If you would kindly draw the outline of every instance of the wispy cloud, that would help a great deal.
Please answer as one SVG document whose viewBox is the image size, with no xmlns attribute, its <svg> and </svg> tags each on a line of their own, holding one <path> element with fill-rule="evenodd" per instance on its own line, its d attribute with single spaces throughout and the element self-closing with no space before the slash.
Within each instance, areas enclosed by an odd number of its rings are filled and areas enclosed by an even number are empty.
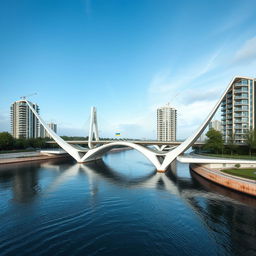
<svg viewBox="0 0 256 256">
<path fill-rule="evenodd" d="M 156 108 L 168 102 L 178 110 L 178 138 L 184 138 L 190 135 L 206 117 L 216 102 L 226 84 L 222 79 L 216 79 L 215 69 L 219 69 L 219 58 L 223 49 L 222 47 L 212 53 L 212 54 L 199 59 L 182 68 L 182 72 L 176 72 L 176 74 L 172 76 L 171 72 L 165 71 L 156 74 L 153 78 L 148 90 L 150 109 L 156 112 Z M 203 84 L 202 80 L 208 81 Z"/>
<path fill-rule="evenodd" d="M 248 40 L 242 45 L 240 49 L 239 48 L 235 54 L 234 60 L 233 60 L 235 64 L 249 64 L 255 61 L 256 61 L 256 36 L 254 36 L 254 37 Z"/>
<path fill-rule="evenodd" d="M 240 5 L 239 5 L 235 8 L 230 8 L 230 10 L 227 10 L 225 20 L 220 20 L 221 23 L 220 24 L 214 32 L 214 34 L 225 33 L 229 30 L 236 28 L 240 25 L 244 23 L 250 18 L 254 15 L 255 11 L 253 7 L 252 8 L 252 3 L 249 1 L 242 1 Z"/>
<path fill-rule="evenodd" d="M 209 56 L 204 57 L 191 63 L 184 67 L 180 67 L 173 71 L 165 70 L 157 73 L 153 78 L 151 82 L 148 90 L 149 100 L 152 105 L 159 104 L 163 104 L 167 102 L 175 100 L 179 95 L 183 94 L 183 91 L 188 89 L 190 87 L 194 87 L 196 80 L 211 71 L 216 67 L 216 62 L 219 55 L 222 49 L 218 49 Z"/>
</svg>

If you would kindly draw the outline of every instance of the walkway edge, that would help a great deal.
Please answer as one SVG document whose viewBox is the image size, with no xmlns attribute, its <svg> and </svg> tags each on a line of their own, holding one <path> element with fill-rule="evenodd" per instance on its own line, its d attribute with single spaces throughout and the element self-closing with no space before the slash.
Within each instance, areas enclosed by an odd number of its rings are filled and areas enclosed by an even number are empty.
<svg viewBox="0 0 256 256">
<path fill-rule="evenodd" d="M 256 196 L 256 182 L 254 181 L 243 179 L 230 175 L 226 175 L 226 174 L 216 170 L 212 169 L 196 164 L 190 164 L 191 169 L 196 173 L 201 176 L 220 185 L 224 186 L 233 190 L 234 190 L 254 196 Z"/>
</svg>

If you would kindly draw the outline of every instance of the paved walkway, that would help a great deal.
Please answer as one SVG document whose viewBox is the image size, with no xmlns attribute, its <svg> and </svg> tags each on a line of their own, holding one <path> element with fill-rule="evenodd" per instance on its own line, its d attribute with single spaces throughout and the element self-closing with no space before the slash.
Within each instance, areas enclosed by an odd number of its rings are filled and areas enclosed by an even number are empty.
<svg viewBox="0 0 256 256">
<path fill-rule="evenodd" d="M 26 157 L 39 156 L 40 154 L 40 152 L 38 151 L 33 151 L 31 152 L 22 152 L 10 153 L 6 153 L 0 154 L 0 159 L 4 159 L 17 158 Z"/>
<path fill-rule="evenodd" d="M 177 159 L 179 162 L 186 163 L 201 163 L 201 164 L 205 163 L 206 164 L 222 163 L 229 164 L 227 163 L 236 164 L 236 163 L 243 164 L 256 164 L 256 160 L 242 159 L 223 158 L 214 157 L 202 155 L 194 154 L 185 154 L 177 157 Z"/>
</svg>

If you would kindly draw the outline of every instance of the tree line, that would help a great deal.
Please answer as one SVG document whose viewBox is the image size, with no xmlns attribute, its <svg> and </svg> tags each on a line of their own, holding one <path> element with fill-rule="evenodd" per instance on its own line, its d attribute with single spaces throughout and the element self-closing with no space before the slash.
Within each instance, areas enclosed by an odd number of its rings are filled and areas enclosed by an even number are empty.
<svg viewBox="0 0 256 256">
<path fill-rule="evenodd" d="M 22 138 L 15 139 L 10 133 L 6 132 L 0 132 L 0 150 L 10 150 L 19 149 L 38 148 L 44 148 L 47 146 L 46 141 L 49 139 L 41 138 L 28 138 L 30 139 Z"/>
<path fill-rule="evenodd" d="M 213 129 L 210 129 L 206 134 L 207 137 L 205 145 L 203 145 L 202 149 L 207 152 L 211 153 L 220 154 L 247 154 L 252 155 L 256 149 L 256 130 L 252 130 L 248 131 L 244 138 L 244 143 L 241 145 L 235 143 L 235 136 L 234 134 L 230 136 L 226 143 L 224 143 L 221 132 L 218 131 Z"/>
</svg>

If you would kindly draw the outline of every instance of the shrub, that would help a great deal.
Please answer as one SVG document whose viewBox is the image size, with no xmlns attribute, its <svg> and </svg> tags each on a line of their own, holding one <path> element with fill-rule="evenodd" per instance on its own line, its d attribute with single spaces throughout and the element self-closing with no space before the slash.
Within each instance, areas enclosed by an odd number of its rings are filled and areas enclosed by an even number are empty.
<svg viewBox="0 0 256 256">
<path fill-rule="evenodd" d="M 235 165 L 235 166 L 237 169 L 240 168 L 241 165 L 238 163 L 236 164 Z"/>
</svg>

